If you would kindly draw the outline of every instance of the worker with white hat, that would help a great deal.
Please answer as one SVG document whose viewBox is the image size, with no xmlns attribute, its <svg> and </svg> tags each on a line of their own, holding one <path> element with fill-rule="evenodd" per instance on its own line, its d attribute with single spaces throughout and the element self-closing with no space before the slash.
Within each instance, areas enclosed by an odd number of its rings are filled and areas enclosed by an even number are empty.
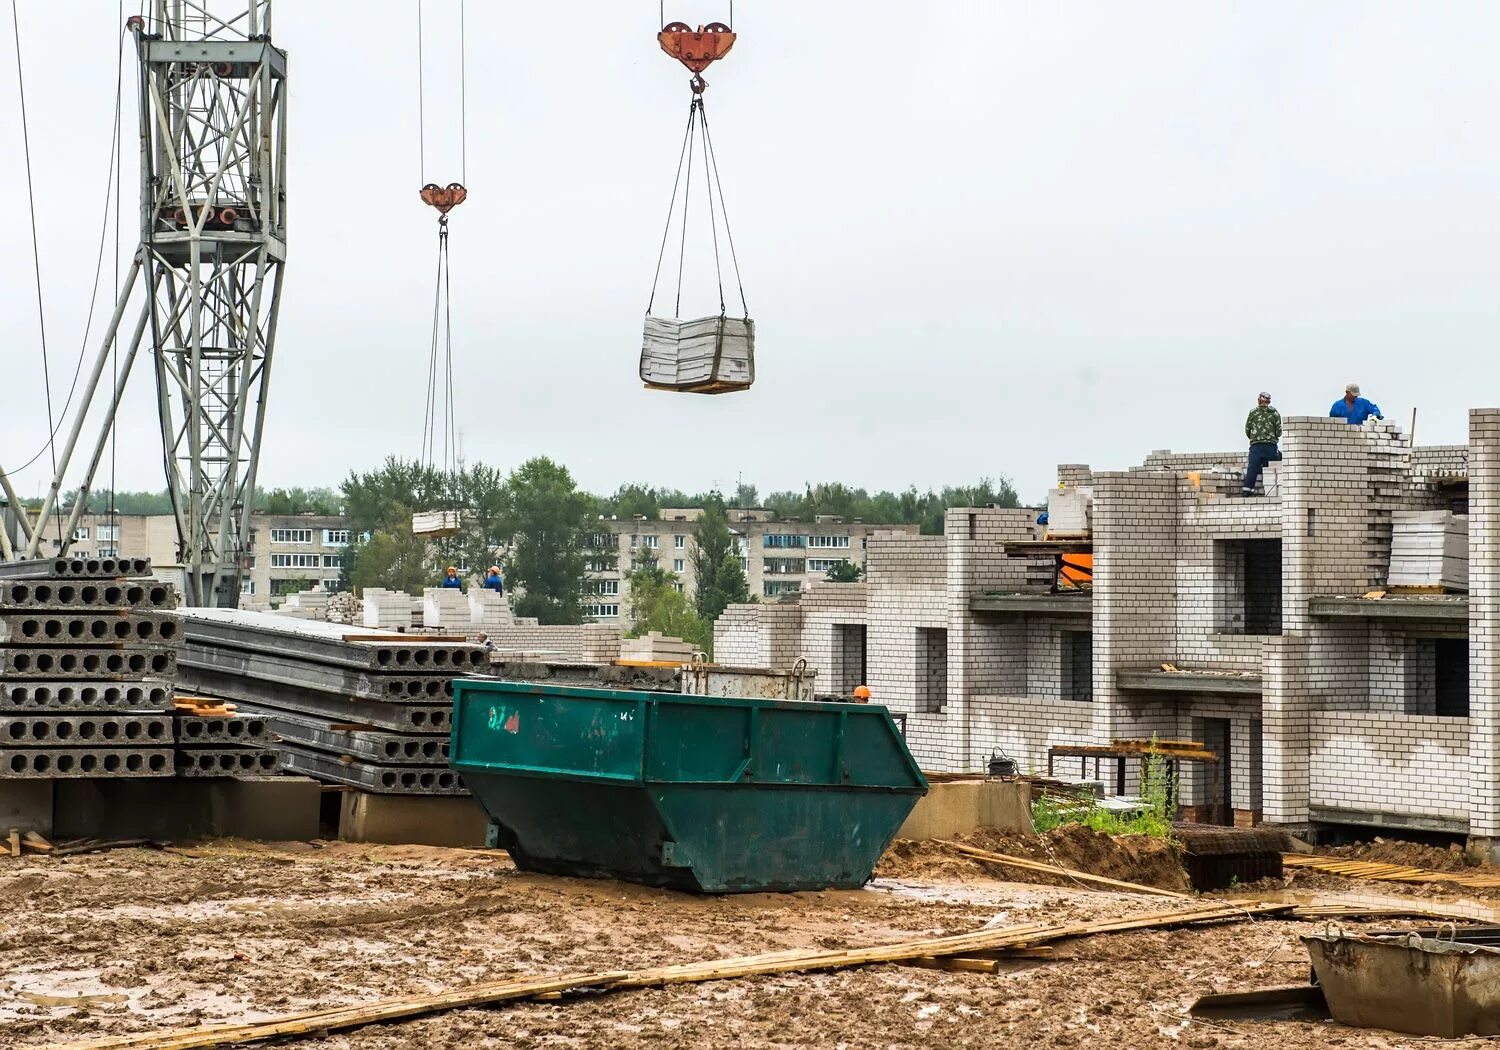
<svg viewBox="0 0 1500 1050">
<path fill-rule="evenodd" d="M 1345 396 L 1333 404 L 1329 412 L 1330 417 L 1343 418 L 1352 425 L 1361 425 L 1371 416 L 1379 420 L 1384 417 L 1376 404 L 1360 396 L 1360 387 L 1356 382 L 1346 385 Z"/>
<path fill-rule="evenodd" d="M 1279 441 L 1282 426 L 1279 412 L 1271 406 L 1271 395 L 1263 390 L 1258 396 L 1257 406 L 1250 411 L 1245 424 L 1245 434 L 1250 443 L 1246 467 L 1242 484 L 1242 496 L 1249 497 L 1253 495 L 1267 463 L 1281 460 Z"/>
</svg>

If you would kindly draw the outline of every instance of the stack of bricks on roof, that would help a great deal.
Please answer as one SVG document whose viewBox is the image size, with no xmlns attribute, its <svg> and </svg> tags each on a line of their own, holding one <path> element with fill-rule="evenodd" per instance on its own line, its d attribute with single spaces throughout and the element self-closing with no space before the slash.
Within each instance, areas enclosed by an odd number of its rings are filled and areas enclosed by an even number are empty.
<svg viewBox="0 0 1500 1050">
<path fill-rule="evenodd" d="M 79 559 L 60 558 L 0 565 L 0 779 L 170 777 L 175 773 L 172 678 L 182 633 L 171 586 L 149 579 L 150 565 L 143 559 Z"/>
<path fill-rule="evenodd" d="M 391 632 L 371 634 L 366 628 L 301 620 L 277 614 L 217 609 L 184 610 L 185 645 L 179 674 L 183 685 L 203 694 L 234 700 L 241 709 L 265 717 L 278 738 L 283 767 L 293 772 L 378 793 L 466 794 L 460 778 L 447 766 L 453 677 L 486 673 L 489 661 L 483 649 L 466 641 Z"/>
<path fill-rule="evenodd" d="M 731 606 L 715 625 L 715 659 L 729 663 L 779 667 L 805 656 L 827 689 L 846 693 L 860 683 L 905 720 L 908 743 L 926 770 L 980 771 L 996 749 L 1017 760 L 1023 770 L 1047 770 L 1050 748 L 1155 737 L 1200 741 L 1219 754 L 1218 772 L 1197 762 L 1182 769 L 1181 798 L 1191 818 L 1299 825 L 1353 825 L 1466 833 L 1480 850 L 1500 838 L 1500 408 L 1471 411 L 1468 446 L 1412 448 L 1398 427 L 1310 417 L 1286 419 L 1280 465 L 1266 495 L 1240 496 L 1245 454 L 1151 454 L 1135 469 L 1105 473 L 1070 464 L 1058 469 L 1063 489 L 1091 489 L 1092 590 L 1058 593 L 1035 510 L 950 508 L 942 537 L 877 534 L 870 539 L 864 581 L 817 584 L 792 602 Z M 1434 532 L 1436 557 L 1399 566 L 1437 574 L 1418 594 L 1388 590 L 1394 518 Z M 1058 757 L 1057 773 L 1113 781 L 1093 760 Z"/>
</svg>

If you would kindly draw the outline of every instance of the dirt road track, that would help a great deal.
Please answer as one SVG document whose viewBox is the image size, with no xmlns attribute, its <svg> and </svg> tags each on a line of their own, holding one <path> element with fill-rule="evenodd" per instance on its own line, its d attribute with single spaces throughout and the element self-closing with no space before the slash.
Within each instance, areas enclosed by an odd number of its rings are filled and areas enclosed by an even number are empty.
<svg viewBox="0 0 1500 1050">
<path fill-rule="evenodd" d="M 1002 922 L 1094 918 L 1149 910 L 1154 903 L 1125 895 L 977 880 L 882 881 L 863 891 L 700 899 L 616 883 L 557 879 L 518 874 L 501 854 L 345 844 L 268 846 L 228 843 L 177 853 L 138 849 L 55 861 L 35 858 L 0 869 L 0 893 L 10 906 L 0 917 L 0 1016 L 5 1045 L 33 1046 L 189 1024 L 254 1018 L 532 973 L 642 966 L 800 947 L 834 948 L 972 929 L 998 916 Z M 954 974 L 892 966 L 833 973 L 737 980 L 454 1013 L 301 1042 L 302 1048 L 679 1047 L 1189 1046 L 1268 1047 L 1416 1046 L 1415 1040 L 1324 1024 L 1208 1026 L 1184 1021 L 1185 1007 L 1199 993 L 1304 979 L 1306 958 L 1295 936 L 1306 924 L 1259 922 L 1231 927 L 1113 935 L 1059 946 L 1057 962 L 1016 961 L 1001 975 Z"/>
</svg>

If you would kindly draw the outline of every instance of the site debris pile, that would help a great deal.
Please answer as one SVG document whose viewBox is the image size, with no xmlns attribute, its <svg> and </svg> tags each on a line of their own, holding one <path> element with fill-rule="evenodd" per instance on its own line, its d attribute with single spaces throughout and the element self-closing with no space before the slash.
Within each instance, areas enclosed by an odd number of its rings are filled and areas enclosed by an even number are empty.
<svg viewBox="0 0 1500 1050">
<path fill-rule="evenodd" d="M 0 564 L 0 779 L 29 779 L 116 777 L 170 777 L 174 774 L 172 681 L 182 640 L 182 623 L 171 586 L 151 579 L 148 559 L 56 558 Z"/>
<path fill-rule="evenodd" d="M 233 701 L 241 713 L 264 717 L 276 738 L 284 770 L 373 792 L 408 794 L 467 794 L 461 779 L 447 764 L 453 678 L 483 674 L 489 663 L 483 647 L 449 637 L 375 633 L 359 628 L 233 610 L 195 609 L 186 611 L 181 681 L 196 692 Z"/>
</svg>

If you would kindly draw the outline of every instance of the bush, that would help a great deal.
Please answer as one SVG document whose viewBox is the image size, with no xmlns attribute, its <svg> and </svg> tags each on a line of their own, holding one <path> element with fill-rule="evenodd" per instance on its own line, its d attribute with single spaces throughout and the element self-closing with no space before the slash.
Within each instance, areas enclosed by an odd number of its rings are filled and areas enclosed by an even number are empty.
<svg viewBox="0 0 1500 1050">
<path fill-rule="evenodd" d="M 1111 835 L 1143 835 L 1166 839 L 1171 839 L 1171 823 L 1177 807 L 1169 760 L 1153 752 L 1146 756 L 1142 776 L 1141 790 L 1142 808 L 1137 813 L 1123 814 L 1102 808 L 1090 800 L 1061 798 L 1044 795 L 1032 804 L 1033 822 L 1037 832 L 1042 834 L 1067 824 L 1081 824 L 1095 831 Z"/>
</svg>

